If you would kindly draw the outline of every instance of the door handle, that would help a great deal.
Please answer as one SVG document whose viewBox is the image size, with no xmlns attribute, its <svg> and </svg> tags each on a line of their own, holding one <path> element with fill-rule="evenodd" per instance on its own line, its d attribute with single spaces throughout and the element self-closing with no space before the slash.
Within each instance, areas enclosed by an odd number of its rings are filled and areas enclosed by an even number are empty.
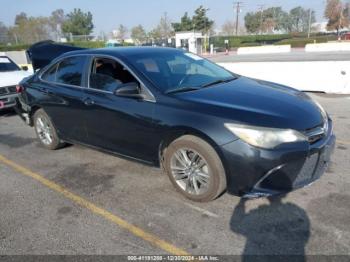
<svg viewBox="0 0 350 262">
<path fill-rule="evenodd" d="M 87 99 L 83 99 L 85 100 L 83 101 L 85 105 L 90 106 L 95 104 L 95 102 L 90 98 L 85 98 Z"/>
</svg>

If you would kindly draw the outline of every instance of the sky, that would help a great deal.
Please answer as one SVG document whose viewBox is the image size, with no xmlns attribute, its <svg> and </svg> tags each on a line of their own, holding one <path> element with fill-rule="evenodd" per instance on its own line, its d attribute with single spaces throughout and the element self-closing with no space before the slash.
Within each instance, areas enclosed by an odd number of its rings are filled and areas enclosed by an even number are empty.
<svg viewBox="0 0 350 262">
<path fill-rule="evenodd" d="M 102 31 L 107 33 L 117 28 L 119 24 L 123 24 L 129 28 L 139 24 L 143 25 L 148 31 L 157 25 L 162 14 L 166 13 L 172 22 L 177 22 L 186 11 L 191 15 L 198 6 L 202 5 L 209 9 L 208 16 L 215 21 L 216 28 L 220 28 L 222 24 L 229 20 L 233 21 L 235 16 L 233 5 L 234 0 L 132 0 L 51 0 L 0 0 L 2 8 L 0 10 L 0 21 L 4 23 L 8 26 L 13 25 L 15 16 L 22 11 L 27 13 L 30 16 L 49 16 L 53 10 L 61 8 L 67 13 L 71 11 L 75 8 L 80 8 L 84 11 L 90 11 L 93 15 L 93 21 L 95 26 L 94 33 L 98 34 Z M 326 0 L 240 0 L 243 4 L 240 15 L 241 23 L 246 12 L 255 11 L 263 4 L 266 8 L 274 6 L 280 6 L 287 10 L 300 5 L 306 8 L 313 8 L 316 12 L 316 17 L 319 22 L 324 21 L 323 15 Z"/>
</svg>

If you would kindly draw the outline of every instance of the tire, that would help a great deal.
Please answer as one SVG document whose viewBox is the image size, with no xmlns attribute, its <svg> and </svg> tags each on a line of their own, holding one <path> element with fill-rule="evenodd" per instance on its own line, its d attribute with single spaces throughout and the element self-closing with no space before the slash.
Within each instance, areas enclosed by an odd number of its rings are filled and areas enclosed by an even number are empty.
<svg viewBox="0 0 350 262">
<path fill-rule="evenodd" d="M 167 147 L 163 153 L 164 158 L 163 167 L 174 187 L 183 195 L 190 200 L 200 202 L 208 202 L 215 199 L 226 190 L 227 185 L 225 171 L 222 162 L 213 147 L 203 140 L 195 136 L 189 135 L 185 135 L 175 140 Z M 188 162 L 190 161 L 193 166 Z"/>
<path fill-rule="evenodd" d="M 34 114 L 33 119 L 36 135 L 41 145 L 45 148 L 51 150 L 55 150 L 60 148 L 64 146 L 66 144 L 61 142 L 58 136 L 55 128 L 51 120 L 48 115 L 47 115 L 43 109 L 38 109 Z"/>
</svg>

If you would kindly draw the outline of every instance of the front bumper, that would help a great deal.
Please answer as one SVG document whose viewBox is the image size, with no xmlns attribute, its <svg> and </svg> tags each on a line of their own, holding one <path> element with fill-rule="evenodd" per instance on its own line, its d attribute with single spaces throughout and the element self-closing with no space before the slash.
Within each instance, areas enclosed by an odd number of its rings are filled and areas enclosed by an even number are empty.
<svg viewBox="0 0 350 262">
<path fill-rule="evenodd" d="M 312 183 L 323 175 L 330 161 L 330 157 L 335 147 L 335 137 L 331 120 L 330 119 L 328 133 L 320 140 L 313 144 L 306 142 L 287 144 L 273 150 L 260 149 L 249 145 L 241 140 L 237 140 L 221 147 L 225 160 L 225 167 L 227 172 L 228 192 L 235 195 L 246 197 L 254 197 L 267 196 L 284 193 L 306 186 Z"/>
<path fill-rule="evenodd" d="M 8 95 L 0 95 L 0 110 L 13 107 L 16 105 L 16 97 L 18 97 L 18 95 L 16 94 L 10 94 Z"/>
</svg>

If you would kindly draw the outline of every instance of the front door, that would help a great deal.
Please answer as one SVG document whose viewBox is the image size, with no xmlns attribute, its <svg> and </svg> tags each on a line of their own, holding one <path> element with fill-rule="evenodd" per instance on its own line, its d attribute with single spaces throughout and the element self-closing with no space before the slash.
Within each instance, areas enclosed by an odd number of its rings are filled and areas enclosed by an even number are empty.
<svg viewBox="0 0 350 262">
<path fill-rule="evenodd" d="M 86 108 L 85 112 L 86 126 L 88 134 L 89 143 L 98 147 L 132 157 L 149 161 L 157 159 L 158 149 L 157 141 L 154 138 L 154 132 L 153 115 L 155 103 L 134 98 L 121 97 L 114 94 L 115 89 L 122 84 L 133 82 L 138 82 L 134 76 L 125 68 L 119 63 L 113 59 L 107 58 L 93 58 L 89 79 L 90 86 L 84 92 L 84 99 Z"/>
</svg>

